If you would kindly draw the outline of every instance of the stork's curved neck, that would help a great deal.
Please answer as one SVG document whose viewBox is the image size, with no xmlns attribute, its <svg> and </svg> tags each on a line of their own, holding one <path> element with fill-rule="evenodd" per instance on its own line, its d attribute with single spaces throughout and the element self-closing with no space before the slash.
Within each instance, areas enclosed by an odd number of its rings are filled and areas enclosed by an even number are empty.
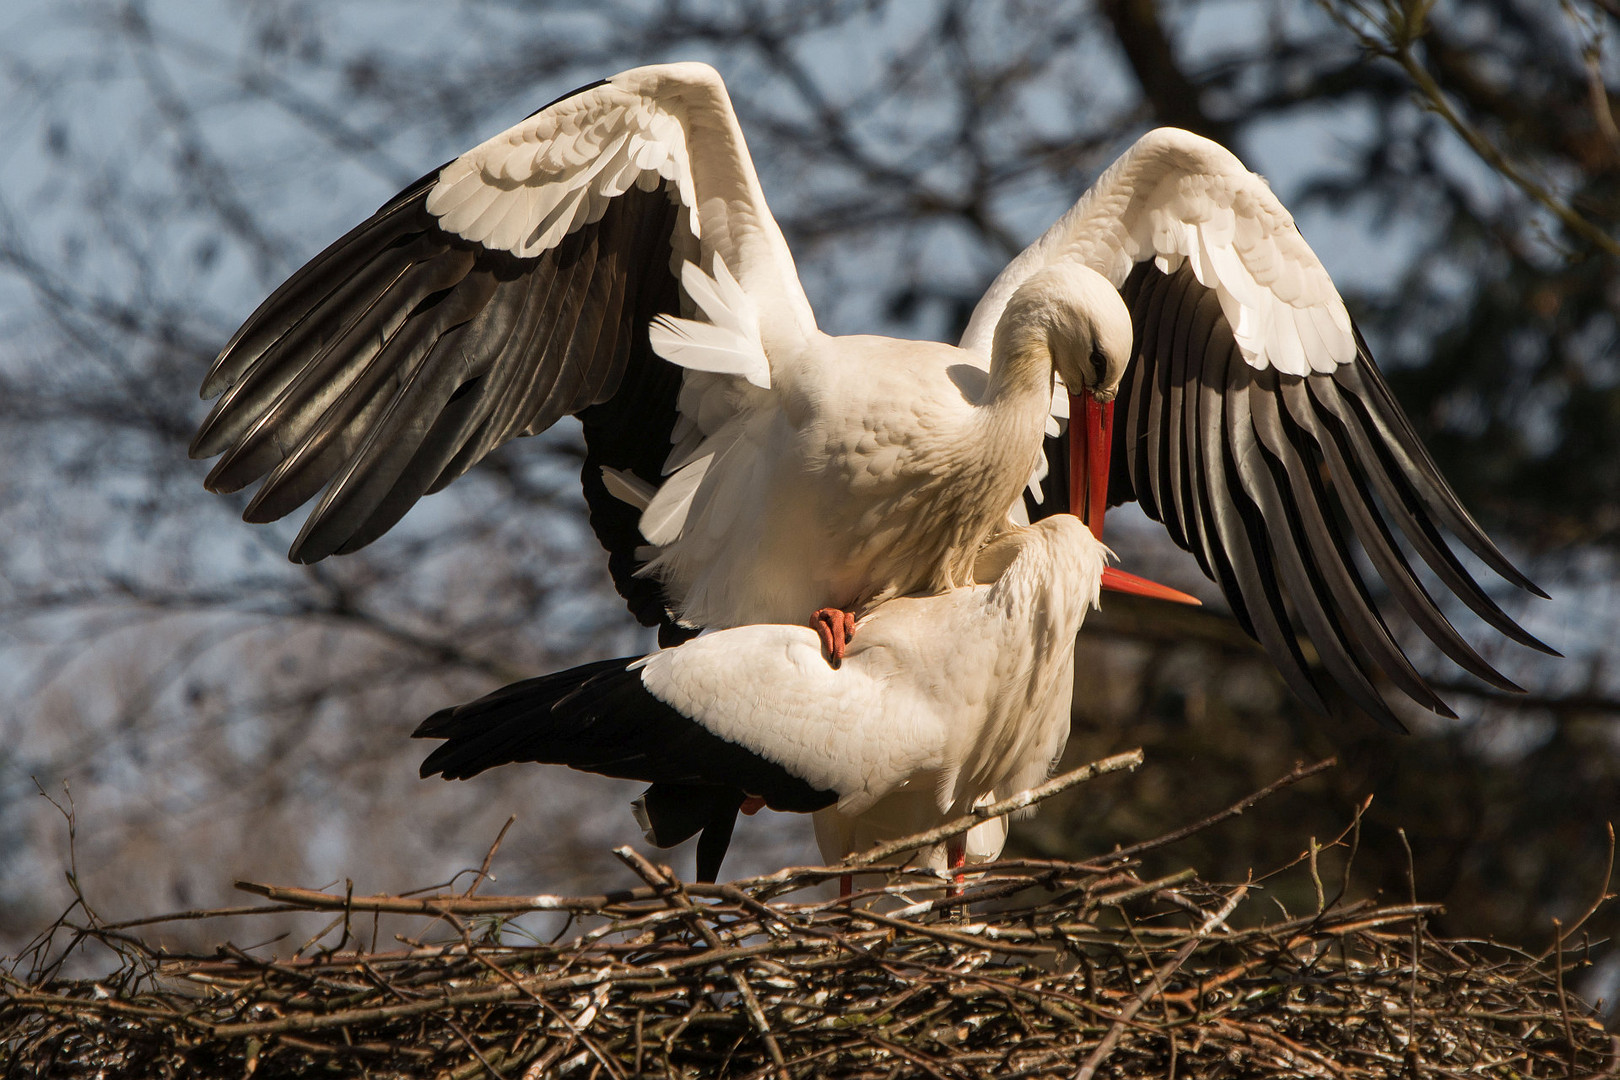
<svg viewBox="0 0 1620 1080">
<path fill-rule="evenodd" d="M 1003 327 L 995 336 L 983 405 L 992 407 L 1003 406 L 1023 407 L 1032 398 L 1039 401 L 1044 409 L 1052 394 L 1054 365 L 1046 334 L 1034 327 Z"/>
</svg>

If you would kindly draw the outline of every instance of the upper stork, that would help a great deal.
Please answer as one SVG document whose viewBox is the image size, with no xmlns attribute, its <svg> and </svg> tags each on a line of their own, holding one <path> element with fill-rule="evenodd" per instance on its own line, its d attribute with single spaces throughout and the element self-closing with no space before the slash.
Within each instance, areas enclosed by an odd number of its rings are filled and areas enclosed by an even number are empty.
<svg viewBox="0 0 1620 1080">
<path fill-rule="evenodd" d="M 1463 667 L 1497 686 L 1513 687 L 1451 627 L 1408 564 L 1395 530 L 1463 601 L 1509 638 L 1545 649 L 1488 598 L 1440 536 L 1446 528 L 1507 581 L 1534 591 L 1458 504 L 1374 368 L 1327 274 L 1267 185 L 1220 146 L 1177 129 L 1150 131 L 992 284 L 959 345 L 821 333 L 765 199 L 722 80 L 702 63 L 640 67 L 567 95 L 413 184 L 277 288 L 224 347 L 202 389 L 219 398 L 191 445 L 194 457 L 222 456 L 206 482 L 228 492 L 264 478 L 244 517 L 272 521 L 320 494 L 290 554 L 305 563 L 364 546 L 503 442 L 577 414 L 587 446 L 583 490 L 617 585 L 638 618 L 676 640 L 694 627 L 799 622 L 814 613 L 835 656 L 854 617 L 893 596 L 941 591 L 972 580 L 972 561 L 984 542 L 1023 518 L 1025 485 L 1047 494 L 1036 515 L 1072 505 L 1099 531 L 1104 505 L 1137 498 L 1192 553 L 1303 698 L 1321 706 L 1319 677 L 1298 643 L 1308 633 L 1327 675 L 1374 715 L 1394 723 L 1374 673 L 1431 710 L 1448 711 L 1388 631 L 1352 552 L 1358 543 L 1405 613 Z M 1072 455 L 1058 421 L 1076 413 Z"/>
</svg>

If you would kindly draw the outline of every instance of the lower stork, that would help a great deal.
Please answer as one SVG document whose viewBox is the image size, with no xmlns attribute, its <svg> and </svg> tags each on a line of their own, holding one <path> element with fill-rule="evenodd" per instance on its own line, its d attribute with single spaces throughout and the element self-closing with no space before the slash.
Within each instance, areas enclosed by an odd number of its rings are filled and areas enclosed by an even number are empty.
<svg viewBox="0 0 1620 1080">
<path fill-rule="evenodd" d="M 650 842 L 667 847 L 698 833 L 698 879 L 714 881 L 740 808 L 750 799 L 779 811 L 814 812 L 818 843 L 827 862 L 960 816 L 988 797 L 1003 797 L 1041 782 L 1062 751 L 1069 731 L 1076 632 L 1104 587 L 1187 601 L 1191 598 L 1105 566 L 1109 551 L 1076 517 L 1063 513 L 1006 534 L 982 551 L 975 565 L 976 583 L 940 594 L 890 599 L 862 619 L 841 667 L 827 664 L 816 631 L 800 625 L 751 625 L 714 632 L 641 658 L 601 661 L 509 685 L 479 700 L 440 711 L 421 724 L 414 736 L 446 740 L 421 765 L 421 775 L 460 780 L 511 762 L 542 762 L 651 783 L 638 808 Z M 988 822 L 974 834 L 976 859 L 999 855 L 1005 826 Z M 968 852 L 960 845 L 919 853 L 922 864 L 959 868 Z"/>
</svg>

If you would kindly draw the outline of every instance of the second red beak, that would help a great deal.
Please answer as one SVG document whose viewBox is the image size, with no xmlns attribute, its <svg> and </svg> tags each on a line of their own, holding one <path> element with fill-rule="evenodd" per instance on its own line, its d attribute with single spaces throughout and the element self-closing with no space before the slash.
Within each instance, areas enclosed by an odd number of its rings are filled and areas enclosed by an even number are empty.
<svg viewBox="0 0 1620 1080">
<path fill-rule="evenodd" d="M 1079 395 L 1070 394 L 1070 458 L 1069 462 L 1070 508 L 1100 541 L 1108 502 L 1108 484 L 1110 472 L 1114 402 L 1099 403 L 1089 390 Z M 1202 601 L 1185 593 L 1109 566 L 1104 570 L 1101 584 L 1104 589 L 1200 606 Z"/>
</svg>

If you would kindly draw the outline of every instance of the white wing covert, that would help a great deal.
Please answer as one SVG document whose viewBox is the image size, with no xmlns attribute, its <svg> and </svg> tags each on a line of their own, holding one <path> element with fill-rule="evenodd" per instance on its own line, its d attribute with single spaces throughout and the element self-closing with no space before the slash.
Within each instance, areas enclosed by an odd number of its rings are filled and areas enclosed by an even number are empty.
<svg viewBox="0 0 1620 1080">
<path fill-rule="evenodd" d="M 1008 299 L 1025 279 L 1043 267 L 1065 260 L 1080 261 L 1122 288 L 1136 264 L 1151 260 L 1166 275 L 1188 262 L 1200 284 L 1216 293 L 1246 362 L 1258 369 L 1272 368 L 1291 375 L 1330 371 L 1355 359 L 1356 346 L 1349 316 L 1328 274 L 1266 182 L 1220 145 L 1180 129 L 1160 128 L 1145 135 L 1115 162 L 1071 209 L 999 275 L 974 311 L 961 346 L 988 356 L 993 330 Z"/>
<path fill-rule="evenodd" d="M 705 635 L 674 649 L 653 654 L 638 663 L 646 690 L 710 732 L 788 770 L 814 788 L 837 792 L 840 813 L 859 814 L 918 772 L 950 767 L 945 755 L 948 739 L 937 710 L 910 697 L 886 649 L 869 647 L 858 634 L 841 670 L 829 667 L 816 633 L 806 627 L 764 625 L 734 628 Z"/>
</svg>

